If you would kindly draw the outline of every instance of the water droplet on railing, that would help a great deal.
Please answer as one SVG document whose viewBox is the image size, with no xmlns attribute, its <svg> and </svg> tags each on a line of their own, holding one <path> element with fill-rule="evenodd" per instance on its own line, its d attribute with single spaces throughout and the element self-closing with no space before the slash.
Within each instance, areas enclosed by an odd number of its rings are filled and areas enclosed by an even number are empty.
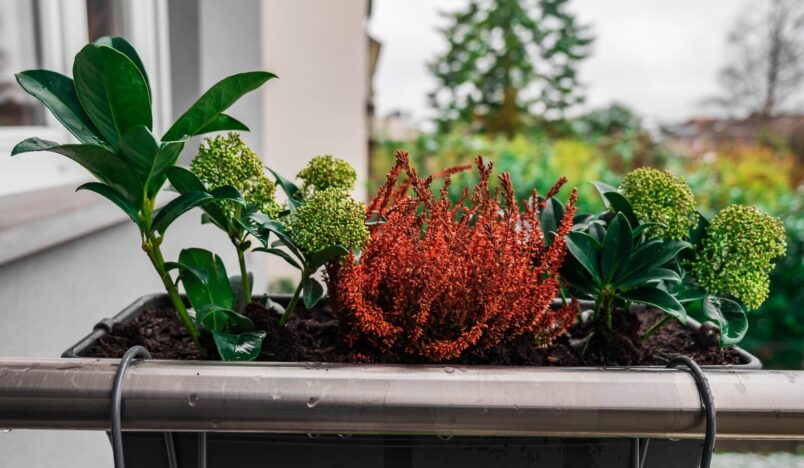
<svg viewBox="0 0 804 468">
<path fill-rule="evenodd" d="M 310 408 L 314 408 L 321 400 L 320 398 L 316 397 L 310 397 L 307 402 L 307 407 Z"/>
<path fill-rule="evenodd" d="M 198 394 L 192 393 L 194 394 L 190 394 L 188 398 L 188 402 L 189 406 L 193 407 L 196 406 L 197 403 L 199 398 Z"/>
<path fill-rule="evenodd" d="M 453 374 L 457 369 L 453 367 L 449 366 L 447 366 L 443 368 L 444 371 L 449 374 Z"/>
<path fill-rule="evenodd" d="M 451 435 L 438 435 L 438 438 L 442 440 L 447 441 L 453 438 L 453 436 Z"/>
<path fill-rule="evenodd" d="M 6 428 L 0 428 L 0 433 L 9 433 L 13 430 Z"/>
<path fill-rule="evenodd" d="M 316 439 L 320 437 L 321 434 L 315 433 L 308 433 L 307 436 L 312 439 Z"/>
<path fill-rule="evenodd" d="M 338 434 L 339 437 L 343 439 L 347 439 L 353 436 L 351 435 L 353 434 Z"/>
</svg>

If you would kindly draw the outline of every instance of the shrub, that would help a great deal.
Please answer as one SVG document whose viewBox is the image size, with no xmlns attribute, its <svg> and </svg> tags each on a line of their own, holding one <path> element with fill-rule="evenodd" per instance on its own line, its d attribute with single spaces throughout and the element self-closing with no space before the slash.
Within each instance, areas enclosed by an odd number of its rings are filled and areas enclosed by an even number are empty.
<svg viewBox="0 0 804 468">
<path fill-rule="evenodd" d="M 448 176 L 437 198 L 431 189 L 432 176 L 422 180 L 411 167 L 406 153 L 398 152 L 396 161 L 377 197 L 369 206 L 371 238 L 358 262 L 345 262 L 330 269 L 329 288 L 349 346 L 368 347 L 384 357 L 405 360 L 440 362 L 457 358 L 466 352 L 486 349 L 523 335 L 529 335 L 541 345 L 547 346 L 573 324 L 575 313 L 574 304 L 553 312 L 549 305 L 559 290 L 557 272 L 564 258 L 566 246 L 564 237 L 571 228 L 577 193 L 573 192 L 554 241 L 547 247 L 539 223 L 539 213 L 543 205 L 534 192 L 521 211 L 508 174 L 499 176 L 502 196 L 488 188 L 492 165 L 476 159 L 480 179 L 470 197 L 468 190 L 460 202 L 453 202 L 446 196 L 450 183 Z M 555 194 L 563 183 L 563 178 L 547 195 Z M 398 180 L 403 171 L 408 178 L 402 182 Z M 412 187 L 413 195 L 408 194 L 406 187 Z"/>
<path fill-rule="evenodd" d="M 254 207 L 268 216 L 274 218 L 279 214 L 279 206 L 275 199 L 275 185 L 265 174 L 261 158 L 243 141 L 240 135 L 234 132 L 230 132 L 225 136 L 217 136 L 213 138 L 206 138 L 200 147 L 197 155 L 191 164 L 191 169 L 208 189 L 212 190 L 224 186 L 233 186 L 241 193 L 247 204 Z M 233 203 L 228 206 L 229 211 L 238 209 Z"/>
<path fill-rule="evenodd" d="M 297 178 L 302 181 L 301 189 L 303 193 L 309 196 L 315 191 L 321 191 L 330 188 L 338 188 L 350 191 L 353 189 L 357 177 L 355 169 L 347 162 L 329 155 L 314 156 L 303 169 L 297 174 Z"/>
<path fill-rule="evenodd" d="M 772 260 L 786 253 L 786 244 L 784 227 L 781 221 L 768 215 L 756 208 L 739 205 L 731 205 L 718 213 L 707 228 L 706 233 L 692 266 L 694 275 L 703 286 L 714 292 L 731 295 L 740 300 L 749 309 L 756 309 L 764 302 L 768 295 L 769 287 L 769 273 L 774 266 Z"/>
<path fill-rule="evenodd" d="M 623 178 L 620 189 L 631 204 L 635 213 L 641 221 L 648 223 L 655 223 L 660 224 L 649 229 L 656 235 L 675 240 L 684 240 L 688 238 L 690 229 L 696 226 L 697 218 L 694 196 L 687 182 L 681 177 L 675 176 L 668 171 L 661 171 L 647 167 L 643 167 L 630 172 Z"/>
</svg>

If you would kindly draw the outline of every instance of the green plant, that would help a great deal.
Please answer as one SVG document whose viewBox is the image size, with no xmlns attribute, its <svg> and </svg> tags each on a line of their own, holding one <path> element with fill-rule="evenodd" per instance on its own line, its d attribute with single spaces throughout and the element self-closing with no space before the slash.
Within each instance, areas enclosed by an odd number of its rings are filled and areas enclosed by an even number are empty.
<svg viewBox="0 0 804 468">
<path fill-rule="evenodd" d="M 219 355 L 223 361 L 254 360 L 259 356 L 266 333 L 262 331 L 256 331 L 252 320 L 240 313 L 248 303 L 240 286 L 244 279 L 240 276 L 229 279 L 221 258 L 206 250 L 195 248 L 181 250 L 177 264 L 168 264 L 168 268 L 177 268 L 189 301 L 195 311 L 195 322 L 211 333 Z M 241 291 L 237 296 L 234 291 Z"/>
<path fill-rule="evenodd" d="M 168 177 L 173 187 L 181 193 L 188 193 L 192 191 L 214 189 L 225 186 L 232 186 L 241 193 L 245 202 L 245 206 L 227 201 L 223 201 L 207 204 L 201 208 L 205 211 L 201 221 L 211 223 L 225 232 L 236 249 L 240 268 L 241 286 L 246 302 L 251 302 L 251 287 L 245 261 L 245 252 L 250 248 L 249 233 L 244 225 L 249 222 L 250 215 L 259 211 L 272 218 L 277 216 L 280 209 L 274 197 L 275 189 L 274 183 L 266 177 L 261 160 L 243 141 L 238 134 L 231 132 L 228 135 L 205 139 L 191 165 L 192 172 L 178 167 L 171 168 L 168 172 Z"/>
<path fill-rule="evenodd" d="M 716 293 L 727 294 L 738 299 L 749 309 L 756 309 L 766 300 L 769 290 L 769 274 L 774 266 L 773 259 L 785 255 L 786 249 L 785 231 L 781 220 L 772 217 L 756 208 L 739 205 L 732 205 L 720 211 L 706 228 L 692 264 L 692 271 L 701 285 Z"/>
<path fill-rule="evenodd" d="M 296 178 L 302 181 L 301 192 L 307 196 L 312 196 L 315 191 L 320 191 L 332 188 L 337 188 L 344 189 L 349 191 L 353 189 L 355 184 L 357 175 L 355 170 L 348 162 L 330 155 L 320 155 L 312 158 L 309 162 L 297 175 Z"/>
<path fill-rule="evenodd" d="M 333 187 L 314 192 L 312 196 L 303 200 L 296 198 L 301 191 L 296 185 L 277 174 L 277 180 L 293 203 L 289 204 L 288 214 L 282 221 L 274 220 L 260 213 L 251 216 L 252 223 L 247 228 L 263 245 L 255 250 L 277 255 L 302 273 L 280 323 L 284 325 L 288 321 L 301 297 L 306 308 L 311 309 L 323 297 L 324 287 L 312 276 L 324 265 L 352 252 L 359 259 L 360 250 L 369 237 L 365 219 L 366 211 L 363 204 L 353 199 L 345 189 Z M 278 238 L 273 243 L 270 239 L 271 234 Z"/>
<path fill-rule="evenodd" d="M 620 190 L 624 196 L 628 198 L 634 212 L 639 219 L 647 223 L 654 223 L 650 230 L 659 236 L 679 240 L 688 240 L 690 229 L 697 225 L 697 214 L 695 210 L 695 201 L 692 191 L 684 178 L 675 176 L 668 171 L 661 171 L 647 167 L 643 167 L 626 174 L 620 185 Z"/>
<path fill-rule="evenodd" d="M 166 179 L 168 169 L 174 166 L 185 143 L 192 136 L 223 130 L 247 130 L 246 126 L 223 112 L 245 94 L 257 88 L 275 75 L 267 72 L 252 72 L 233 75 L 217 83 L 205 93 L 158 140 L 153 134 L 150 84 L 141 60 L 131 45 L 120 37 L 106 37 L 84 47 L 74 58 L 73 79 L 49 70 L 30 70 L 17 74 L 17 81 L 30 94 L 42 102 L 77 140 L 79 144 L 60 144 L 35 138 L 26 139 L 13 149 L 12 156 L 33 151 L 50 151 L 66 156 L 86 168 L 98 181 L 82 185 L 79 189 L 94 191 L 114 203 L 128 215 L 140 230 L 142 246 L 160 277 L 180 318 L 199 350 L 204 350 L 199 341 L 199 330 L 188 313 L 165 263 L 160 247 L 167 229 L 176 218 L 192 208 L 217 200 L 229 200 L 236 203 L 244 203 L 235 187 L 223 186 L 211 191 L 195 190 L 182 194 L 162 207 L 157 208 L 156 197 Z"/>
</svg>

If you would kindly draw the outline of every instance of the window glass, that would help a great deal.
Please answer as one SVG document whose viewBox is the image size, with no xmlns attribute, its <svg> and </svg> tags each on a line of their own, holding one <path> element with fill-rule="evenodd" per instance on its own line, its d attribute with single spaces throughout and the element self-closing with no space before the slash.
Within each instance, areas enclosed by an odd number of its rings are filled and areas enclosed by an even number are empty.
<svg viewBox="0 0 804 468">
<path fill-rule="evenodd" d="M 41 125 L 45 124 L 43 107 L 17 85 L 14 75 L 18 71 L 41 67 L 40 17 L 38 9 L 38 2 L 29 0 L 1 0 L 0 5 L 0 127 Z"/>
</svg>

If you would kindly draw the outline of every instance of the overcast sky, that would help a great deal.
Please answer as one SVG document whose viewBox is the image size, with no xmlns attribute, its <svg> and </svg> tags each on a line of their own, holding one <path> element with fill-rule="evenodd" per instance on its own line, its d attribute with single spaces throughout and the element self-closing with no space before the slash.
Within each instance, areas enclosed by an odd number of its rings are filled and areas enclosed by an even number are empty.
<svg viewBox="0 0 804 468">
<path fill-rule="evenodd" d="M 626 103 L 653 122 L 670 122 L 686 118 L 700 112 L 699 99 L 716 92 L 716 73 L 723 60 L 727 32 L 745 5 L 745 0 L 573 0 L 570 5 L 583 23 L 591 25 L 596 37 L 593 55 L 581 67 L 581 78 L 587 87 L 587 107 L 603 106 L 613 101 Z M 395 110 L 410 111 L 417 120 L 425 120 L 430 113 L 425 95 L 436 85 L 426 68 L 426 63 L 446 49 L 446 43 L 435 29 L 445 23 L 439 12 L 463 8 L 467 0 L 375 0 L 369 28 L 372 35 L 382 42 L 381 58 L 375 80 L 377 112 L 379 116 Z"/>
</svg>

